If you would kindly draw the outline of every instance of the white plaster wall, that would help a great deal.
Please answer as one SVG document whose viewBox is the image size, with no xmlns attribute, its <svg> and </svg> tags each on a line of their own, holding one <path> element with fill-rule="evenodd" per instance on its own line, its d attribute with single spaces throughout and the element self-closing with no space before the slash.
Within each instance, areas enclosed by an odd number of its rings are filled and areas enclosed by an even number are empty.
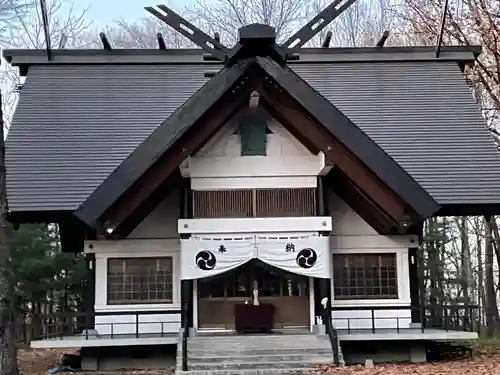
<svg viewBox="0 0 500 375">
<path fill-rule="evenodd" d="M 294 137 L 280 124 L 275 119 L 270 118 L 267 125 L 272 133 L 267 135 L 267 156 L 275 157 L 288 156 L 311 156 L 310 151 Z M 238 128 L 238 124 L 236 120 L 232 120 L 221 129 L 196 155 L 196 157 L 240 157 L 241 153 L 240 134 L 233 134 Z"/>
<path fill-rule="evenodd" d="M 410 306 L 410 292 L 408 254 L 408 248 L 418 246 L 418 240 L 416 236 L 381 236 L 371 227 L 351 208 L 339 197 L 335 193 L 331 193 L 328 198 L 329 206 L 333 222 L 331 238 L 332 254 L 379 253 L 395 253 L 397 258 L 398 292 L 398 299 L 368 299 L 346 300 L 335 300 L 332 278 L 332 304 L 337 307 L 346 307 L 346 311 L 337 311 L 333 313 L 333 325 L 339 329 L 372 329 L 371 311 L 348 310 L 349 307 L 365 306 L 369 307 L 380 306 Z M 375 328 L 398 328 L 408 328 L 411 322 L 411 309 L 402 309 L 400 310 L 375 310 Z"/>
<path fill-rule="evenodd" d="M 180 326 L 181 318 L 180 314 L 161 314 L 167 310 L 180 310 L 180 239 L 126 239 L 117 241 L 87 241 L 85 246 L 86 252 L 95 253 L 95 277 L 96 281 L 95 296 L 95 312 L 158 311 L 158 314 L 139 315 L 139 333 L 165 333 L 178 333 Z M 107 305 L 107 269 L 108 259 L 113 258 L 136 257 L 158 257 L 161 256 L 171 256 L 173 260 L 173 303 Z M 95 316 L 95 328 L 100 335 L 119 334 L 135 334 L 136 326 L 136 315 L 117 315 Z"/>
<path fill-rule="evenodd" d="M 169 239 L 178 237 L 177 228 L 177 220 L 179 219 L 180 211 L 179 207 L 180 191 L 178 190 L 174 190 L 140 223 L 132 232 L 128 237 L 130 239 Z"/>
<path fill-rule="evenodd" d="M 233 134 L 238 127 L 236 119 L 230 122 L 217 134 L 195 155 L 187 160 L 181 167 L 191 178 L 191 187 L 195 190 L 212 190 L 262 188 L 282 188 L 317 187 L 317 175 L 324 172 L 325 162 L 322 155 L 313 155 L 280 124 L 271 118 L 268 122 L 268 127 L 273 134 L 267 134 L 267 156 L 241 156 L 240 134 Z"/>
</svg>

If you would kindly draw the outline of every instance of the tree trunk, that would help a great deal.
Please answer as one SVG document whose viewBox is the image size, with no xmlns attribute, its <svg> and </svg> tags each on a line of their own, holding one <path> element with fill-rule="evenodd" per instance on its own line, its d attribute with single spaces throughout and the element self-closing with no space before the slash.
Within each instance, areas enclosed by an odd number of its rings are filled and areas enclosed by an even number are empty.
<svg viewBox="0 0 500 375">
<path fill-rule="evenodd" d="M 467 317 L 469 310 L 470 303 L 471 271 L 471 262 L 469 241 L 469 237 L 468 224 L 467 217 L 461 217 L 458 221 L 460 226 L 461 248 L 461 273 L 460 277 L 462 290 L 463 294 L 463 301 L 465 309 L 465 316 Z M 460 297 L 460 294 L 457 296 Z"/>
<path fill-rule="evenodd" d="M 489 221 L 488 219 L 488 224 L 491 228 L 493 242 L 492 240 L 493 249 L 495 253 L 497 260 L 497 265 L 499 270 L 500 268 L 500 236 L 499 229 L 496 222 L 496 218 L 493 216 Z"/>
<path fill-rule="evenodd" d="M 0 96 L 0 299 L 0 375 L 18 375 L 16 333 L 15 304 L 11 282 L 11 278 L 8 274 L 8 270 L 10 257 L 9 238 L 9 229 L 6 216 L 8 211 L 7 201 L 6 184 L 5 147 L 5 140 L 3 116 L 1 93 Z"/>
<path fill-rule="evenodd" d="M 483 258 L 482 239 L 483 237 L 482 230 L 480 227 L 480 222 L 481 221 L 477 220 L 477 224 L 475 230 L 477 252 L 478 268 L 478 278 L 477 282 L 478 284 L 478 288 L 480 311 L 480 326 L 483 326 L 485 316 L 484 315 L 485 307 L 487 306 L 485 289 L 484 284 L 484 267 Z"/>
<path fill-rule="evenodd" d="M 494 254 L 492 232 L 492 225 L 488 222 L 493 219 L 491 217 L 485 220 L 486 239 L 485 248 L 485 286 L 487 303 L 486 310 L 487 336 L 492 337 L 496 336 L 498 316 L 499 314 L 498 310 L 495 290 L 494 269 Z"/>
</svg>

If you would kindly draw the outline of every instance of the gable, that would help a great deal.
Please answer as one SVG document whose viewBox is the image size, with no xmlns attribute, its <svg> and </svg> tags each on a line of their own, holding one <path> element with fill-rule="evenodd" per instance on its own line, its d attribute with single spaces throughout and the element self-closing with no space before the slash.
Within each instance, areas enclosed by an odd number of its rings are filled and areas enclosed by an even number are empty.
<svg viewBox="0 0 500 375">
<path fill-rule="evenodd" d="M 280 66 L 269 58 L 258 57 L 244 59 L 235 64 L 225 68 L 199 90 L 136 149 L 96 190 L 75 212 L 78 218 L 97 230 L 124 236 L 124 223 L 132 218 L 137 222 L 137 212 L 154 196 L 163 192 L 167 182 L 185 158 L 194 154 L 221 128 L 236 110 L 256 92 L 261 96 L 263 107 L 289 129 L 312 152 L 336 165 L 338 182 L 344 180 L 361 193 L 357 196 L 369 203 L 373 211 L 371 215 L 384 217 L 384 224 L 373 221 L 380 232 L 397 231 L 419 222 L 437 211 L 438 205 L 408 174 L 341 112 L 288 68 Z M 252 110 L 247 115 L 259 113 Z"/>
</svg>

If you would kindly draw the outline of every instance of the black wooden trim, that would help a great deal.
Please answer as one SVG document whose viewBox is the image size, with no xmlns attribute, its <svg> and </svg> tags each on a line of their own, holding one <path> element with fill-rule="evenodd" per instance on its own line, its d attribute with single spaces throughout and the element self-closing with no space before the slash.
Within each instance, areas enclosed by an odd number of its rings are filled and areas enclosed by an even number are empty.
<svg viewBox="0 0 500 375">
<path fill-rule="evenodd" d="M 326 128 L 329 132 L 352 152 L 389 187 L 398 195 L 419 215 L 421 219 L 425 219 L 435 214 L 439 210 L 440 206 L 426 190 L 421 186 L 378 145 L 346 116 L 331 103 L 289 68 L 280 65 L 267 57 L 257 57 L 257 63 L 280 87 L 290 95 L 313 117 Z"/>
<path fill-rule="evenodd" d="M 321 316 L 324 309 L 321 302 L 324 297 L 328 298 L 328 302 L 327 306 L 330 306 L 330 302 L 332 297 L 331 283 L 331 279 L 317 278 L 313 278 L 314 286 L 314 304 L 315 316 Z M 331 255 L 330 260 L 331 262 Z"/>
<path fill-rule="evenodd" d="M 442 204 L 441 209 L 433 216 L 491 216 L 500 215 L 500 202 L 476 204 L 463 203 Z"/>
<path fill-rule="evenodd" d="M 182 178 L 178 169 L 158 187 L 137 209 L 115 228 L 111 236 L 116 239 L 127 237 L 160 203 L 170 194 L 175 193 L 176 189 L 180 189 L 182 185 Z"/>
<path fill-rule="evenodd" d="M 419 256 L 418 252 L 418 248 L 409 248 L 408 256 L 409 272 L 410 297 L 412 310 L 411 313 L 411 319 L 414 323 L 420 321 L 420 314 L 418 308 L 420 306 L 419 293 L 418 261 L 417 256 Z"/>
<path fill-rule="evenodd" d="M 156 161 L 195 123 L 211 108 L 220 100 L 222 96 L 237 84 L 250 66 L 254 63 L 256 59 L 247 59 L 222 70 L 202 87 L 162 124 L 125 159 L 78 208 L 74 213 L 77 217 L 91 227 L 95 227 L 99 219 Z"/>
<path fill-rule="evenodd" d="M 193 280 L 181 280 L 181 302 L 182 300 L 181 307 L 182 312 L 181 315 L 181 321 L 183 328 L 187 323 L 187 327 L 193 327 Z M 187 319 L 187 322 L 183 321 Z"/>
<path fill-rule="evenodd" d="M 317 179 L 317 186 L 315 191 L 316 195 L 316 215 L 321 216 L 326 216 L 327 209 L 326 205 L 325 194 L 323 183 L 323 176 L 318 176 Z"/>
<path fill-rule="evenodd" d="M 85 281 L 84 288 L 84 294 L 83 298 L 85 313 L 90 313 L 91 317 L 86 323 L 88 323 L 87 329 L 93 329 L 95 322 L 95 293 L 96 279 L 95 270 L 96 266 L 95 261 L 95 253 L 85 254 L 85 257 L 87 269 L 87 277 Z"/>
<path fill-rule="evenodd" d="M 402 234 L 402 229 L 384 210 L 371 200 L 355 186 L 346 174 L 337 168 L 333 168 L 325 178 L 325 185 L 331 189 L 362 218 L 369 225 L 381 235 Z"/>
<path fill-rule="evenodd" d="M 62 211 L 64 210 L 58 210 L 54 211 L 18 211 L 8 212 L 7 219 L 11 224 L 16 225 L 31 223 L 56 223 L 64 221 L 70 219 L 74 219 L 73 212 L 72 210 Z"/>
<path fill-rule="evenodd" d="M 84 248 L 84 243 L 85 239 L 86 231 L 85 225 L 79 221 L 73 216 L 69 216 L 66 220 L 59 221 L 59 235 L 61 246 L 61 251 L 69 253 L 79 253 L 83 252 Z"/>
</svg>

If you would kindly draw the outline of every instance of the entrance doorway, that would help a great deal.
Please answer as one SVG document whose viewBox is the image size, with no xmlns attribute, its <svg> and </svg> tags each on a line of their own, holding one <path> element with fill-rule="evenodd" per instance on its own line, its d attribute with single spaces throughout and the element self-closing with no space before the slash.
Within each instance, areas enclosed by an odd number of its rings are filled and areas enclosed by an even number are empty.
<svg viewBox="0 0 500 375">
<path fill-rule="evenodd" d="M 198 279 L 198 329 L 220 329 L 235 330 L 234 312 L 236 304 L 252 304 L 252 289 L 256 282 L 259 293 L 258 301 L 262 304 L 272 304 L 274 308 L 274 329 L 297 327 L 309 327 L 310 317 L 309 277 L 290 273 L 268 265 L 255 259 L 233 270 L 211 278 Z"/>
</svg>

